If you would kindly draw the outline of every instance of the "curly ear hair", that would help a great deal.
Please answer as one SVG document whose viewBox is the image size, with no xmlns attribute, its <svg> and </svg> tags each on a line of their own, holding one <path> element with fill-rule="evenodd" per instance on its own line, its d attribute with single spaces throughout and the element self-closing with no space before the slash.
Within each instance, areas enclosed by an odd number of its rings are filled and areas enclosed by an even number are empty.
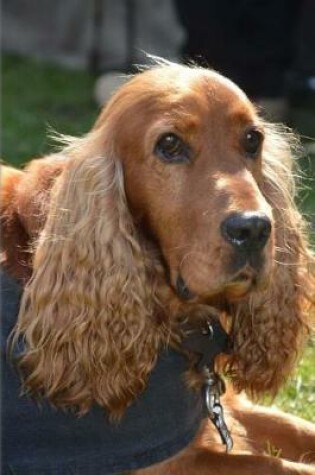
<svg viewBox="0 0 315 475">
<path fill-rule="evenodd" d="M 156 362 L 160 340 L 159 331 L 153 319 L 154 307 L 156 300 L 149 262 L 140 245 L 132 219 L 127 207 L 123 184 L 123 172 L 110 147 L 104 147 L 104 130 L 93 130 L 86 138 L 76 140 L 65 152 L 70 156 L 66 167 L 56 182 L 52 191 L 51 202 L 45 227 L 38 241 L 33 264 L 34 270 L 32 278 L 24 292 L 14 339 L 23 338 L 25 349 L 19 360 L 24 379 L 25 390 L 30 393 L 42 395 L 59 407 L 75 407 L 81 413 L 86 412 L 94 402 L 108 409 L 111 416 L 118 418 L 135 397 L 144 389 L 147 376 Z"/>
<path fill-rule="evenodd" d="M 315 280 L 314 257 L 309 247 L 305 231 L 306 223 L 294 204 L 294 198 L 296 193 L 293 173 L 295 161 L 292 154 L 296 140 L 288 131 L 275 125 L 265 124 L 266 135 L 265 152 L 263 159 L 263 179 L 260 185 L 262 192 L 273 209 L 275 224 L 275 244 L 276 248 L 274 268 L 271 284 L 267 290 L 253 294 L 244 302 L 234 307 L 233 323 L 234 356 L 228 367 L 233 377 L 235 386 L 239 390 L 245 389 L 251 397 L 256 398 L 266 392 L 274 396 L 292 371 L 309 329 L 309 318 L 315 302 L 314 288 Z"/>
</svg>

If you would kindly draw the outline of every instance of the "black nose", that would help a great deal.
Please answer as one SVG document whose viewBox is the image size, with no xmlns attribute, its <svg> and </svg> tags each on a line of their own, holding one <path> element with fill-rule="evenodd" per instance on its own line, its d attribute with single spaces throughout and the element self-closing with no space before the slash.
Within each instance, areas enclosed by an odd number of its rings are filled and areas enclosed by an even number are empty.
<svg viewBox="0 0 315 475">
<path fill-rule="evenodd" d="M 233 214 L 223 221 L 221 225 L 221 232 L 223 236 L 231 245 L 240 250 L 247 250 L 251 249 L 256 250 L 260 250 L 264 247 L 268 240 L 271 232 L 271 223 L 269 218 L 263 213 L 251 212 L 246 212 L 242 213 L 237 213 Z"/>
</svg>

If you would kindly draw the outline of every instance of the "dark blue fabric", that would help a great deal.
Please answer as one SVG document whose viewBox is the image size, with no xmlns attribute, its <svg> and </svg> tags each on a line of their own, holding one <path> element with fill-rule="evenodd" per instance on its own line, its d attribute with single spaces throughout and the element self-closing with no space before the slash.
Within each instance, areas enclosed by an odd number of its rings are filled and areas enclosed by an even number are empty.
<svg viewBox="0 0 315 475">
<path fill-rule="evenodd" d="M 203 405 L 201 396 L 187 389 L 183 380 L 183 374 L 186 368 L 185 358 L 172 350 L 165 351 L 160 357 L 157 366 L 151 374 L 147 389 L 129 409 L 119 425 L 110 424 L 104 412 L 97 405 L 86 415 L 80 418 L 72 414 L 53 409 L 47 403 L 39 405 L 24 396 L 20 397 L 20 382 L 19 377 L 6 356 L 6 340 L 15 323 L 18 311 L 21 289 L 12 279 L 1 273 L 2 358 L 2 475 L 108 475 L 148 466 L 170 457 L 185 447 L 195 436 L 203 416 Z"/>
</svg>

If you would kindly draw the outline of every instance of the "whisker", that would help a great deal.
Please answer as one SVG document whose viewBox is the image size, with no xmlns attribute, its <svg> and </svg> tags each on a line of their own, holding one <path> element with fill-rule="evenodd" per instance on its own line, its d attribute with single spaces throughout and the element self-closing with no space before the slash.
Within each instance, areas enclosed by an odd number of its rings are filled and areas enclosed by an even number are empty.
<svg viewBox="0 0 315 475">
<path fill-rule="evenodd" d="M 299 265 L 299 263 L 294 263 L 282 262 L 275 259 L 274 262 L 282 266 L 291 267 L 289 266 L 294 267 L 298 267 Z"/>
<path fill-rule="evenodd" d="M 186 244 L 188 245 L 181 245 L 169 247 L 167 247 L 165 248 L 169 251 L 183 249 L 192 247 L 191 246 L 191 244 Z"/>
<path fill-rule="evenodd" d="M 183 257 L 180 263 L 179 268 L 180 270 L 185 260 L 190 256 L 196 254 L 196 255 L 201 254 L 201 255 L 203 254 L 199 251 L 193 251 L 186 253 Z"/>
</svg>

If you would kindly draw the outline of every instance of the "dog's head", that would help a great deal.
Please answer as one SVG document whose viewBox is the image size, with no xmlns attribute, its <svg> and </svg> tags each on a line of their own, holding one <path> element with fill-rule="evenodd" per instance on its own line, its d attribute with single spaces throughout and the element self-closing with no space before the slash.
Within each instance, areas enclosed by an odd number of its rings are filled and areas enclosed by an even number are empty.
<svg viewBox="0 0 315 475">
<path fill-rule="evenodd" d="M 145 386 L 146 378 L 156 361 L 161 343 L 165 340 L 165 322 L 176 317 L 175 308 L 189 306 L 189 312 L 200 304 L 214 304 L 218 299 L 226 301 L 232 320 L 233 356 L 229 363 L 237 387 L 259 394 L 265 391 L 276 391 L 290 370 L 306 330 L 306 319 L 311 303 L 312 280 L 311 257 L 303 231 L 303 221 L 293 204 L 292 158 L 287 134 L 278 132 L 259 118 L 253 105 L 237 86 L 213 71 L 167 64 L 137 75 L 118 91 L 103 111 L 93 129 L 87 136 L 72 143 L 65 151 L 70 160 L 53 188 L 47 220 L 35 251 L 33 276 L 24 293 L 16 334 L 25 336 L 26 349 L 20 363 L 26 374 L 26 387 L 32 392 L 40 392 L 60 406 L 76 405 L 83 412 L 95 401 L 115 413 L 120 413 Z"/>
<path fill-rule="evenodd" d="M 212 71 L 174 66 L 152 70 L 131 80 L 114 98 L 97 123 L 98 128 L 112 126 L 111 137 L 115 146 L 115 154 L 122 159 L 127 199 L 133 216 L 139 228 L 155 241 L 163 256 L 169 275 L 171 284 L 182 298 L 204 300 L 222 294 L 229 298 L 243 296 L 254 288 L 264 286 L 271 276 L 274 254 L 274 221 L 271 205 L 264 194 L 263 161 L 266 131 L 253 106 L 242 91 L 229 80 Z"/>
</svg>

